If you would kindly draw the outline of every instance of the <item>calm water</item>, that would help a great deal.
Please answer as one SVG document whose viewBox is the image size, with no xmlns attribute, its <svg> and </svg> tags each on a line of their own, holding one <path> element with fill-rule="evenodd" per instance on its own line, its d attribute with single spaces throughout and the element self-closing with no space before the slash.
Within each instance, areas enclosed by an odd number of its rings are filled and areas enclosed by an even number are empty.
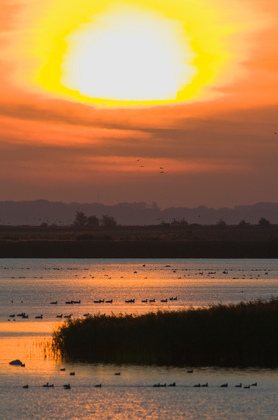
<svg viewBox="0 0 278 420">
<path fill-rule="evenodd" d="M 76 364 L 67 364 L 53 359 L 44 349 L 54 328 L 65 320 L 64 316 L 81 317 L 88 313 L 141 313 L 161 309 L 169 310 L 259 299 L 267 299 L 278 295 L 278 260 L 97 260 L 1 259 L 0 267 L 0 419 L 41 419 L 45 418 L 64 419 L 217 419 L 276 419 L 278 408 L 278 371 L 258 369 L 194 369 L 193 373 L 186 373 L 192 367 L 180 368 L 146 367 Z M 26 367 L 9 366 L 9 361 L 20 358 Z M 53 389 L 41 387 L 47 382 L 54 385 Z M 66 391 L 62 385 L 69 383 L 72 389 Z M 156 383 L 166 384 L 166 387 L 152 387 Z M 193 387 L 199 383 L 203 385 L 208 383 L 208 387 Z M 25 313 L 28 318 L 19 317 L 19 313 Z M 135 299 L 135 303 L 125 303 L 130 299 Z M 174 381 L 177 387 L 168 387 Z M 222 388 L 222 383 L 228 383 L 228 387 Z M 257 386 L 245 387 L 257 382 Z M 94 303 L 104 299 L 104 303 Z M 29 389 L 23 388 L 28 383 Z M 73 301 L 81 303 L 65 303 Z M 242 387 L 235 387 L 241 383 Z"/>
</svg>

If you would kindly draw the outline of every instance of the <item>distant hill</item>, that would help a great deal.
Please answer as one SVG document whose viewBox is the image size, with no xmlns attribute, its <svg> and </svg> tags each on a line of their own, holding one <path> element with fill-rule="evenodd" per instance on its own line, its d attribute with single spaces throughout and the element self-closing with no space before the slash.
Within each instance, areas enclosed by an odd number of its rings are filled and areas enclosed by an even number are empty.
<svg viewBox="0 0 278 420">
<path fill-rule="evenodd" d="M 70 225 L 74 221 L 76 211 L 82 211 L 87 216 L 93 215 L 101 218 L 104 214 L 114 217 L 118 224 L 127 225 L 150 225 L 184 220 L 190 224 L 195 223 L 204 225 L 211 224 L 215 224 L 222 219 L 228 224 L 237 224 L 243 220 L 252 224 L 257 224 L 262 216 L 274 224 L 278 224 L 278 203 L 259 203 L 252 205 L 243 205 L 232 208 L 225 208 L 215 209 L 202 206 L 196 208 L 176 207 L 172 207 L 161 210 L 155 202 L 150 206 L 143 202 L 135 203 L 121 203 L 112 206 L 96 203 L 73 203 L 54 202 L 43 200 L 37 200 L 35 201 L 4 201 L 0 202 L 0 225 L 40 225 L 43 223 L 61 225 Z"/>
</svg>

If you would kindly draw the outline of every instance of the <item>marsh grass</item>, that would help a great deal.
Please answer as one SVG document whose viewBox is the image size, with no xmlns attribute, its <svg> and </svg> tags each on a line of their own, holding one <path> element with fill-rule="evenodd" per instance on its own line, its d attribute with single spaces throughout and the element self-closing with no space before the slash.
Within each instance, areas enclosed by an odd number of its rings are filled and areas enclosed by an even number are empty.
<svg viewBox="0 0 278 420">
<path fill-rule="evenodd" d="M 269 301 L 258 300 L 253 302 L 244 302 L 237 304 L 211 306 L 207 308 L 178 311 L 150 313 L 138 316 L 126 315 L 115 316 L 99 315 L 92 316 L 85 319 L 76 319 L 66 322 L 53 333 L 53 347 L 64 359 L 92 362 L 170 365 L 177 366 L 238 366 L 245 367 L 250 366 L 273 367 L 278 366 L 278 298 L 274 298 Z"/>
</svg>

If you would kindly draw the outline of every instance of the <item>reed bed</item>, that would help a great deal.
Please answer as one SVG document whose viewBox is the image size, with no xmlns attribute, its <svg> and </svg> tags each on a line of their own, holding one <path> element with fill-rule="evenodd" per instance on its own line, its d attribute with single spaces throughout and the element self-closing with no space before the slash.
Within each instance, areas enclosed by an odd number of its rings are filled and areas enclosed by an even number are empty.
<svg viewBox="0 0 278 420">
<path fill-rule="evenodd" d="M 250 366 L 271 367 L 278 367 L 278 297 L 267 301 L 242 302 L 238 304 L 214 305 L 206 308 L 167 312 L 160 311 L 137 316 L 131 315 L 97 315 L 82 319 L 69 320 L 53 332 L 53 347 L 55 352 L 60 354 L 65 360 L 78 361 L 112 363 L 152 364 L 178 366 L 235 366 L 246 367 Z"/>
</svg>

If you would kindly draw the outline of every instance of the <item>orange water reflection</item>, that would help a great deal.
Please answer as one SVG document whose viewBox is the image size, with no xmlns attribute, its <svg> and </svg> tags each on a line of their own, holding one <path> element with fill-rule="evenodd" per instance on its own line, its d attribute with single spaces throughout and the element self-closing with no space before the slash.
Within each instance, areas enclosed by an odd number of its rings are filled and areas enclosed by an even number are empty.
<svg viewBox="0 0 278 420">
<path fill-rule="evenodd" d="M 8 336 L 19 335 L 40 335 L 44 336 L 46 335 L 50 335 L 53 331 L 59 324 L 59 322 L 34 322 L 4 322 L 0 323 L 0 337 L 10 335 Z"/>
</svg>

